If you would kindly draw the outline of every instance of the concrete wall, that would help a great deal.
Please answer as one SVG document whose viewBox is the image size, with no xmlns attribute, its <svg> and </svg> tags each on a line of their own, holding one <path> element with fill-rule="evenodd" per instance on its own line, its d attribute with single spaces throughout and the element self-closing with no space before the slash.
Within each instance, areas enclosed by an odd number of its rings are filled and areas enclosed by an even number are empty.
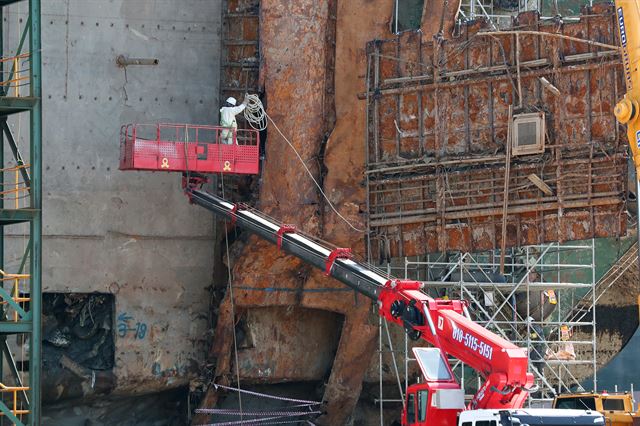
<svg viewBox="0 0 640 426">
<path fill-rule="evenodd" d="M 46 0 L 42 5 L 44 206 L 43 287 L 46 292 L 110 292 L 115 294 L 116 375 L 118 392 L 132 390 L 142 392 L 185 384 L 189 372 L 196 370 L 205 353 L 209 297 L 206 288 L 212 282 L 213 223 L 210 213 L 189 204 L 180 189 L 180 174 L 118 171 L 120 125 L 132 122 L 183 122 L 212 124 L 217 121 L 221 14 L 219 1 L 182 0 Z M 27 4 L 16 3 L 5 11 L 5 47 L 17 45 L 19 18 L 27 11 Z M 125 71 L 114 63 L 119 55 L 159 58 L 158 66 L 131 66 Z M 119 336 L 117 326 L 126 323 L 132 329 L 139 323 L 148 327 L 143 336 L 131 330 Z M 28 146 L 28 134 L 22 131 L 20 144 Z"/>
</svg>

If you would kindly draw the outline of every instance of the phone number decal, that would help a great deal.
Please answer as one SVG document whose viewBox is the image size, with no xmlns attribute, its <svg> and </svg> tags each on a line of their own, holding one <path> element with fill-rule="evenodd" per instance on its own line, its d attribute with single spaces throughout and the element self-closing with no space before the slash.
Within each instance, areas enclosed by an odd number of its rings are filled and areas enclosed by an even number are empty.
<svg viewBox="0 0 640 426">
<path fill-rule="evenodd" d="M 468 348 L 486 359 L 491 360 L 493 348 L 488 344 L 480 340 L 476 337 L 458 328 L 454 328 L 452 334 L 453 339 L 464 344 Z"/>
</svg>

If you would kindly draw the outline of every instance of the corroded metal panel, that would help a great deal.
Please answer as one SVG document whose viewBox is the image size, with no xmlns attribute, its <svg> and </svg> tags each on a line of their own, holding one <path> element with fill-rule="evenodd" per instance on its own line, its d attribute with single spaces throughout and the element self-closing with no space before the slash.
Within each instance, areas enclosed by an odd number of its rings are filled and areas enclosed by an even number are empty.
<svg viewBox="0 0 640 426">
<path fill-rule="evenodd" d="M 238 363 L 243 382 L 258 383 L 300 382 L 317 380 L 329 374 L 338 344 L 343 320 L 342 315 L 324 310 L 307 309 L 294 306 L 269 306 L 269 307 L 249 309 L 240 322 Z"/>
<path fill-rule="evenodd" d="M 626 141 L 611 112 L 616 100 L 624 93 L 613 7 L 596 4 L 577 22 L 564 24 L 540 20 L 535 12 L 520 15 L 514 25 L 521 33 L 487 34 L 482 22 L 471 23 L 455 40 L 424 43 L 419 34 L 404 34 L 394 39 L 369 43 L 367 157 L 368 223 L 372 256 L 382 258 L 450 250 L 475 251 L 501 247 L 502 229 L 506 225 L 506 247 L 619 235 L 625 233 Z M 511 157 L 507 163 L 506 145 L 510 105 L 516 113 L 542 112 L 546 123 L 545 153 Z M 536 176 L 548 186 L 546 194 L 535 184 Z M 549 90 L 540 77 L 547 79 L 560 93 Z M 597 41 L 597 46 L 564 36 Z"/>
</svg>

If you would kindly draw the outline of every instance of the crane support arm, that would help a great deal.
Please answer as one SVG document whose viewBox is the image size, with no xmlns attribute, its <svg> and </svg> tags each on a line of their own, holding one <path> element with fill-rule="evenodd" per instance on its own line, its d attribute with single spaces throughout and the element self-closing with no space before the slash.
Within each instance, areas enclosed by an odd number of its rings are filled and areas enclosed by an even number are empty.
<svg viewBox="0 0 640 426">
<path fill-rule="evenodd" d="M 640 3 L 636 0 L 615 0 L 616 16 L 618 24 L 625 81 L 627 91 L 624 97 L 616 106 L 614 110 L 615 115 L 619 122 L 627 125 L 627 135 L 632 157 L 635 165 L 637 179 L 640 179 L 640 75 L 639 69 L 640 63 Z"/>
<path fill-rule="evenodd" d="M 350 250 L 343 248 L 329 248 L 323 243 L 298 233 L 293 226 L 279 224 L 258 211 L 231 203 L 221 198 L 195 187 L 191 181 L 185 184 L 187 194 L 192 202 L 278 246 L 282 250 L 314 266 L 358 292 L 377 302 L 379 315 L 390 321 L 402 325 L 412 339 L 423 339 L 441 350 L 443 354 L 453 356 L 475 369 L 485 378 L 485 382 L 470 404 L 470 408 L 522 408 L 533 381 L 533 376 L 527 372 L 528 358 L 525 351 L 471 320 L 468 313 L 466 303 L 462 301 L 433 299 L 423 291 L 423 283 L 417 281 L 395 280 L 375 271 L 372 267 L 351 258 Z"/>
<path fill-rule="evenodd" d="M 295 232 L 295 228 L 289 225 L 281 225 L 257 211 L 239 207 L 205 191 L 194 189 L 187 189 L 187 193 L 193 203 L 197 204 L 211 211 L 222 218 L 234 222 L 238 226 L 251 232 L 281 248 L 285 252 L 295 256 L 319 269 L 326 271 L 328 275 L 340 281 L 360 293 L 376 301 L 382 288 L 387 279 L 373 272 L 368 268 L 348 258 L 341 249 L 334 249 L 325 247 L 312 239 Z M 331 264 L 327 263 L 332 260 Z"/>
</svg>

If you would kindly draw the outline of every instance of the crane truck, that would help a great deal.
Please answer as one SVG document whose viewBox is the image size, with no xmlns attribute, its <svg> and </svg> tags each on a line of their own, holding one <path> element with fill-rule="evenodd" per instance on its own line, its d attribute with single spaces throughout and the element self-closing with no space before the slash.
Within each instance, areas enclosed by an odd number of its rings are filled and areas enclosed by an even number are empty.
<svg viewBox="0 0 640 426">
<path fill-rule="evenodd" d="M 427 295 L 421 282 L 391 278 L 356 260 L 349 248 L 331 247 L 299 232 L 294 226 L 278 223 L 254 209 L 227 201 L 202 189 L 206 177 L 196 174 L 186 174 L 183 178 L 184 189 L 191 202 L 205 208 L 221 218 L 274 244 L 280 249 L 323 271 L 328 276 L 334 278 L 375 302 L 379 315 L 388 321 L 403 326 L 410 339 L 427 341 L 432 347 L 413 348 L 414 353 L 425 381 L 408 387 L 401 419 L 403 426 L 433 425 L 442 426 L 458 426 L 577 425 L 604 425 L 602 414 L 592 411 L 574 410 L 522 409 L 534 382 L 533 376 L 528 370 L 527 352 L 471 320 L 466 301 L 434 299 Z M 456 380 L 447 360 L 447 356 L 453 356 L 478 371 L 485 382 L 465 407 L 464 391 Z"/>
<path fill-rule="evenodd" d="M 423 283 L 416 281 L 392 279 L 355 260 L 349 248 L 332 248 L 298 232 L 294 226 L 279 224 L 257 211 L 232 203 L 201 189 L 207 178 L 202 172 L 254 173 L 257 160 L 258 131 L 240 130 L 234 133 L 234 144 L 220 144 L 224 127 L 160 124 L 154 126 L 129 124 L 121 127 L 120 170 L 183 171 L 183 188 L 190 201 L 207 209 L 222 218 L 277 245 L 277 247 L 324 271 L 326 275 L 335 278 L 376 303 L 379 315 L 388 321 L 402 326 L 412 340 L 421 339 L 431 344 L 432 348 L 416 348 L 414 352 L 426 381 L 412 386 L 406 392 L 405 410 L 402 417 L 405 424 L 437 424 L 443 426 L 456 426 L 459 413 L 465 408 L 464 393 L 454 376 L 446 359 L 449 354 L 475 369 L 486 380 L 466 408 L 476 410 L 488 409 L 503 410 L 522 407 L 534 382 L 533 376 L 528 370 L 528 357 L 526 351 L 472 321 L 465 301 L 433 299 L 423 291 Z M 250 141 L 242 144 L 235 141 Z"/>
<path fill-rule="evenodd" d="M 380 316 L 403 327 L 410 339 L 427 341 L 431 346 L 413 349 L 424 380 L 406 388 L 401 421 L 404 426 L 454 426 L 585 425 L 605 425 L 601 413 L 587 410 L 522 409 L 529 393 L 533 390 L 534 378 L 528 370 L 528 357 L 526 351 L 474 322 L 470 316 L 467 303 L 461 300 L 432 299 L 424 290 L 424 284 L 418 281 L 394 279 L 355 259 L 349 248 L 332 247 L 296 230 L 295 226 L 278 223 L 256 210 L 228 201 L 202 189 L 208 178 L 203 173 L 258 174 L 259 132 L 247 129 L 234 131 L 232 145 L 221 144 L 223 127 L 180 124 L 123 125 L 120 134 L 120 169 L 183 172 L 182 186 L 191 203 L 201 206 L 223 219 L 274 244 L 286 253 L 297 257 L 373 301 Z M 476 370 L 485 381 L 469 403 L 465 405 L 465 394 L 446 360 L 451 355 Z"/>
</svg>

